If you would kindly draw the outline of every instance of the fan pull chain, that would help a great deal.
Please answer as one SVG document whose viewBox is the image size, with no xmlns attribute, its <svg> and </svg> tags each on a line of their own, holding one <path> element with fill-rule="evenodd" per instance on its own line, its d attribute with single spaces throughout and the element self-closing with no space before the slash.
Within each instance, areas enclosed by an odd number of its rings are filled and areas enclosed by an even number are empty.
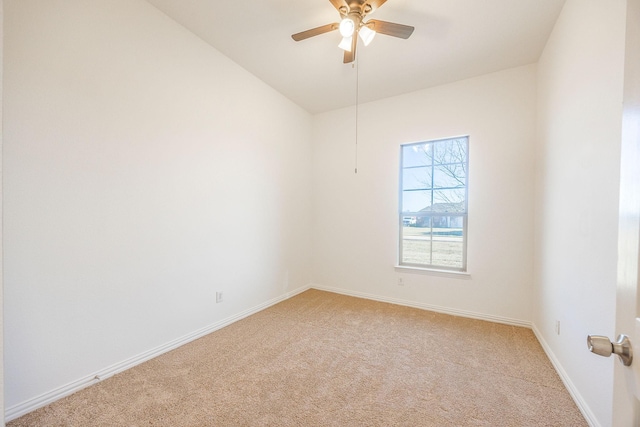
<svg viewBox="0 0 640 427">
<path fill-rule="evenodd" d="M 356 59 L 352 65 L 352 66 L 356 71 L 356 88 L 355 111 L 355 174 L 359 173 L 358 172 L 358 123 L 359 91 L 359 68 L 358 63 L 360 62 Z"/>
</svg>

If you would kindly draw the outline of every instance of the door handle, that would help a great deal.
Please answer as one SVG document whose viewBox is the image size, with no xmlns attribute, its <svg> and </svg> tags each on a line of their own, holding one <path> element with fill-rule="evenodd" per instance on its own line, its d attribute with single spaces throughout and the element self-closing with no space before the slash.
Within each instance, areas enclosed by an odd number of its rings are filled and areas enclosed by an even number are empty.
<svg viewBox="0 0 640 427">
<path fill-rule="evenodd" d="M 617 341 L 613 343 L 605 336 L 589 335 L 587 338 L 587 343 L 589 351 L 600 356 L 609 357 L 612 353 L 618 355 L 624 366 L 628 366 L 632 365 L 633 355 L 631 343 L 627 336 L 622 334 L 617 337 Z"/>
</svg>

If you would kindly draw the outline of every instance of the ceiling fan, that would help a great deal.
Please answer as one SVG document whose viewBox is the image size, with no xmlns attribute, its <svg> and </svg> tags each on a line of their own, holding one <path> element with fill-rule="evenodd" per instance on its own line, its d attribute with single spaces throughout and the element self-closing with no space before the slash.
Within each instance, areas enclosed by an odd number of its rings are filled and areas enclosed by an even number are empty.
<svg viewBox="0 0 640 427">
<path fill-rule="evenodd" d="M 291 35 L 294 41 L 299 41 L 335 30 L 339 30 L 343 38 L 339 45 L 344 51 L 344 63 L 352 63 L 355 59 L 358 34 L 366 47 L 377 33 L 405 39 L 408 39 L 414 31 L 414 27 L 390 22 L 372 19 L 365 22 L 364 18 L 374 12 L 388 0 L 329 0 L 339 13 L 342 19 L 339 23 L 332 23 Z"/>
</svg>

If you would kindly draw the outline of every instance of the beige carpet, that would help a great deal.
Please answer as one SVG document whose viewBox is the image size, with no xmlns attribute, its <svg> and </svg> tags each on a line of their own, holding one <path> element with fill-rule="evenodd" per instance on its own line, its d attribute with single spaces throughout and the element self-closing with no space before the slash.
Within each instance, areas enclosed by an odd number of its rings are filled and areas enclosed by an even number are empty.
<svg viewBox="0 0 640 427">
<path fill-rule="evenodd" d="M 531 331 L 527 329 L 446 315 L 314 290 L 310 290 L 250 317 L 11 422 L 7 426 L 430 426 L 583 426 L 587 425 Z"/>
</svg>

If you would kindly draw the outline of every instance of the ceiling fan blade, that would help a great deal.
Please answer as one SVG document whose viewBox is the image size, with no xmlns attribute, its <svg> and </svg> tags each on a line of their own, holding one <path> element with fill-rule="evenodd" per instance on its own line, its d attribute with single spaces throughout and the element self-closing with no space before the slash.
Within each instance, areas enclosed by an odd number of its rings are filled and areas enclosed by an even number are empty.
<svg viewBox="0 0 640 427">
<path fill-rule="evenodd" d="M 377 20 L 370 20 L 365 24 L 370 28 L 378 33 L 400 38 L 407 39 L 410 37 L 414 30 L 414 27 L 390 22 Z"/>
<path fill-rule="evenodd" d="M 387 0 L 370 0 L 366 2 L 371 8 L 371 10 L 367 13 L 369 14 L 373 13 L 378 8 L 382 6 Z"/>
<path fill-rule="evenodd" d="M 344 58 L 343 63 L 347 64 L 352 62 L 355 61 L 356 54 L 357 40 L 357 36 L 355 33 L 352 38 L 352 44 L 351 51 L 345 51 L 344 54 Z"/>
<path fill-rule="evenodd" d="M 308 30 L 298 33 L 292 35 L 293 40 L 298 41 L 304 40 L 308 38 L 336 30 L 340 27 L 338 23 L 332 23 L 319 27 Z"/>
</svg>

